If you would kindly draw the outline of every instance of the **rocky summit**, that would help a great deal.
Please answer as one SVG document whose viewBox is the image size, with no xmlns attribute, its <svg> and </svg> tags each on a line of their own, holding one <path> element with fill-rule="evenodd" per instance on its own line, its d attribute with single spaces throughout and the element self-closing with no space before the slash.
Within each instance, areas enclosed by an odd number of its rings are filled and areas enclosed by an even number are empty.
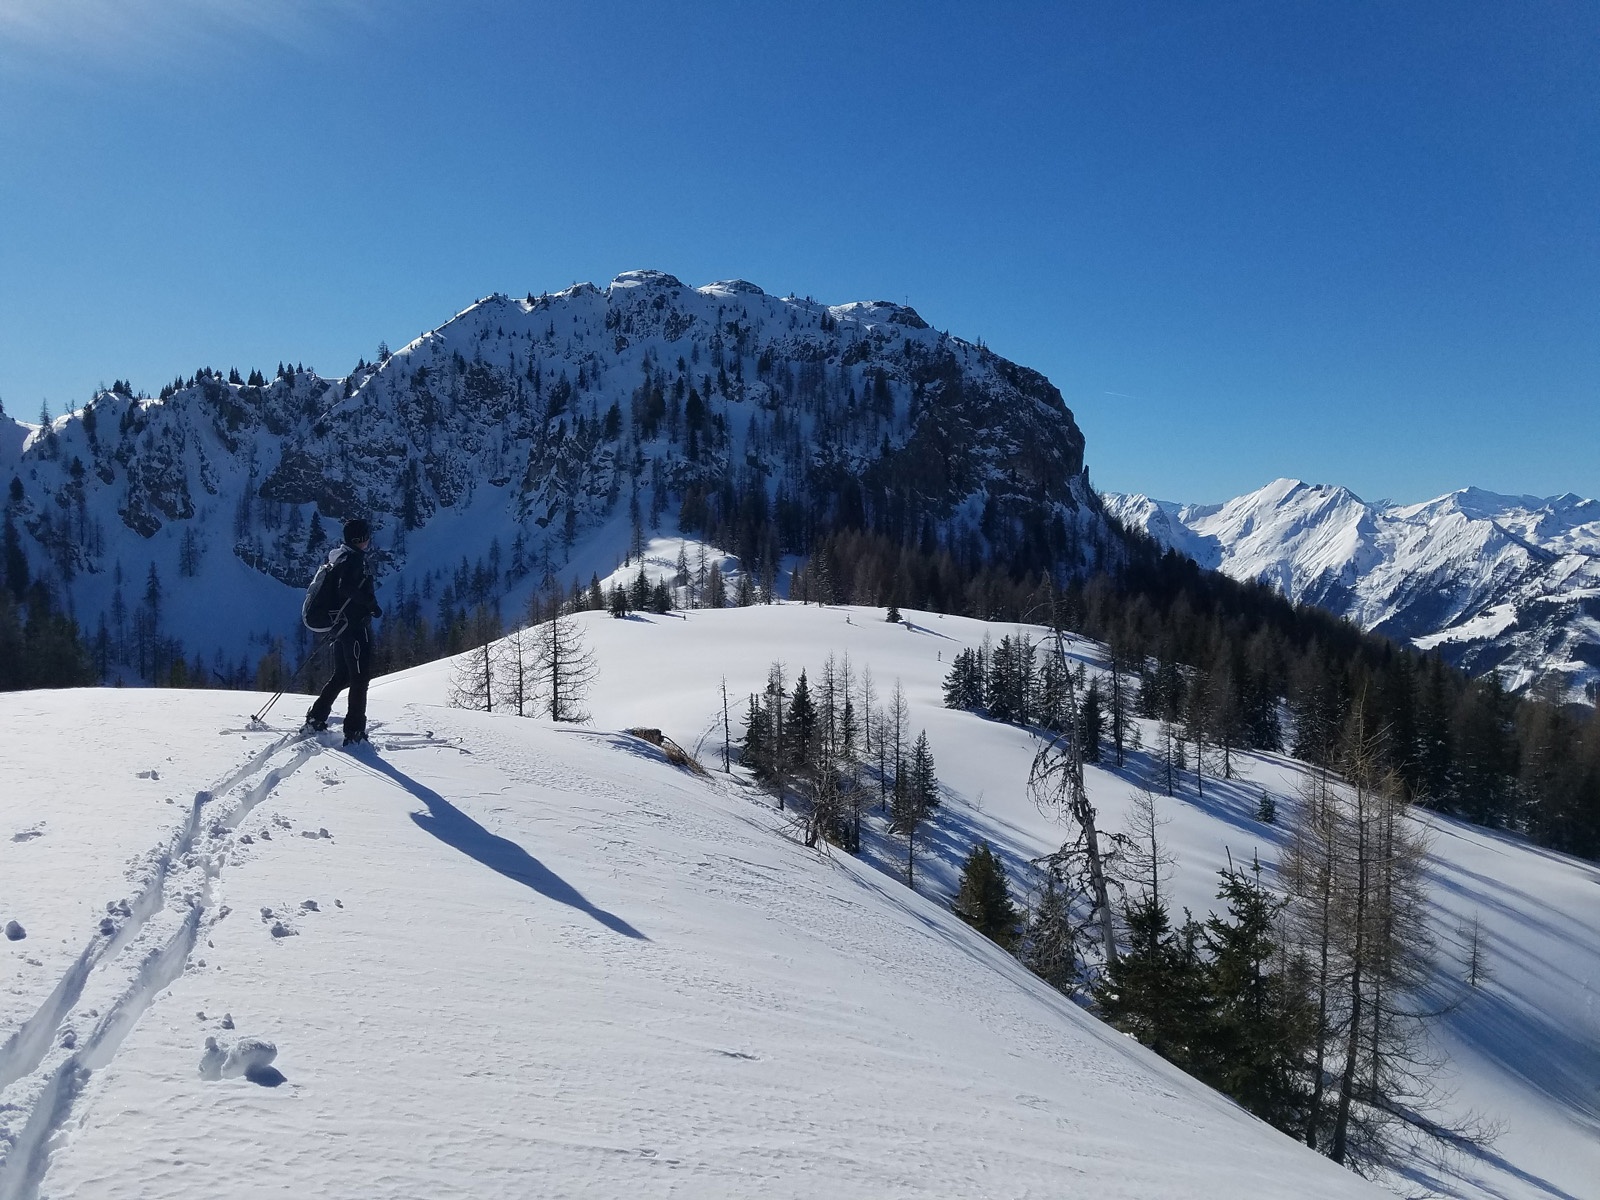
<svg viewBox="0 0 1600 1200">
<path fill-rule="evenodd" d="M 556 293 L 488 296 L 409 344 L 333 377 L 292 364 L 263 371 L 205 367 L 147 397 L 120 381 L 77 412 L 38 426 L 0 420 L 0 480 L 12 482 L 8 505 L 14 548 L 65 597 L 87 632 L 100 623 L 128 638 L 136 608 L 194 653 L 238 658 L 297 628 L 299 593 L 344 517 L 372 518 L 384 573 L 428 590 L 464 563 L 495 581 L 481 590 L 514 603 L 541 583 L 616 565 L 635 530 L 669 521 L 708 531 L 740 511 L 768 534 L 733 547 L 753 573 L 806 548 L 818 533 L 857 528 L 975 560 L 1021 565 L 1089 565 L 1105 535 L 1099 501 L 1086 482 L 1083 437 L 1057 390 L 1041 374 L 931 326 L 909 307 L 878 300 L 830 306 L 729 279 L 694 289 L 659 271 L 632 271 L 602 288 L 583 283 Z"/>
</svg>

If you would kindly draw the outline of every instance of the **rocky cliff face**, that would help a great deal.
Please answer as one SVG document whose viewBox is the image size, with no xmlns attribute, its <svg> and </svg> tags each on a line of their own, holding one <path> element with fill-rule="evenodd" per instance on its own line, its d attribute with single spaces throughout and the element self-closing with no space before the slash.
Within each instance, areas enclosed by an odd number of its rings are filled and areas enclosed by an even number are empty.
<svg viewBox="0 0 1600 1200">
<path fill-rule="evenodd" d="M 1542 685 L 1565 699 L 1593 701 L 1600 686 L 1600 503 L 1570 495 L 1552 498 L 1502 496 L 1469 488 L 1418 505 L 1371 504 L 1344 489 L 1280 479 L 1253 493 L 1213 506 L 1180 505 L 1139 496 L 1106 495 L 1108 511 L 1164 544 L 1239 579 L 1264 579 L 1292 599 L 1320 605 L 1373 631 L 1441 653 L 1449 661 L 1475 673 L 1497 670 L 1519 691 Z"/>
<path fill-rule="evenodd" d="M 441 578 L 465 559 L 491 564 L 501 595 L 621 558 L 635 524 L 706 520 L 746 502 L 773 514 L 776 553 L 803 551 L 812 532 L 841 526 L 867 528 L 996 560 L 1081 568 L 1102 528 L 1099 501 L 1085 483 L 1083 438 L 1057 390 L 1041 375 L 929 326 L 911 309 L 885 302 L 830 305 L 772 296 L 741 280 L 690 288 L 662 272 L 642 271 L 552 294 L 485 298 L 417 341 L 339 378 L 289 367 L 271 378 L 203 370 L 147 400 L 121 385 L 44 430 L 0 421 L 0 481 L 18 480 L 8 507 L 34 571 L 59 583 L 86 627 L 134 606 L 156 572 L 163 623 L 234 655 L 241 623 L 261 639 L 292 624 L 294 597 L 344 516 L 371 517 L 388 571 L 417 581 Z"/>
</svg>

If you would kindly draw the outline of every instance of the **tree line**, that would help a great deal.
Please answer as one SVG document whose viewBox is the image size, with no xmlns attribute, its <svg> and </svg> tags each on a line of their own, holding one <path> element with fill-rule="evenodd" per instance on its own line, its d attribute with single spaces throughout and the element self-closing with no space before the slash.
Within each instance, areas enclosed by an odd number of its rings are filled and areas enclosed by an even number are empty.
<svg viewBox="0 0 1600 1200">
<path fill-rule="evenodd" d="M 802 492 L 768 493 L 755 475 L 730 478 L 713 491 L 685 484 L 681 521 L 740 553 L 743 570 L 729 583 L 716 566 L 691 565 L 669 599 L 640 575 L 626 588 L 626 608 L 755 603 L 774 597 L 779 554 L 798 543 L 810 550 L 789 591 L 799 601 L 902 606 L 1068 629 L 1107 644 L 1115 671 L 1128 677 L 1128 696 L 1099 698 L 1118 714 L 1126 703 L 1161 721 L 1174 778 L 1186 744 L 1227 764 L 1235 749 L 1284 749 L 1317 764 L 1330 761 L 1338 731 L 1354 707 L 1385 736 L 1379 756 L 1400 778 L 1409 799 L 1474 822 L 1524 833 L 1540 844 L 1592 858 L 1600 855 L 1600 726 L 1592 710 L 1567 707 L 1541 696 L 1511 697 L 1492 674 L 1473 681 L 1433 656 L 1407 650 L 1314 608 L 1292 605 L 1263 584 L 1240 583 L 1160 548 L 1135 531 L 1070 526 L 1039 541 L 1014 530 L 1014 539 L 1059 550 L 1002 562 L 981 536 L 940 530 L 930 511 L 899 510 L 888 492 L 862 507 L 832 502 L 820 512 Z M 492 559 L 439 579 L 397 584 L 376 654 L 382 672 L 466 651 L 506 587 L 538 570 L 543 594 L 580 607 L 623 607 L 595 581 L 562 587 L 548 558 L 540 564 L 513 545 L 508 566 Z M 152 573 L 134 589 L 117 584 L 110 612 L 94 632 L 79 630 L 80 648 L 102 681 L 127 673 L 156 684 L 277 687 L 309 649 L 296 635 L 250 663 L 194 660 L 161 621 L 162 581 Z M 49 686 L 82 681 L 74 655 L 33 653 L 34 664 L 7 686 Z M 7 533 L 7 576 L 27 576 L 15 528 Z M 631 555 L 642 549 L 643 513 L 639 513 Z M 1111 753 L 1122 753 L 1115 730 L 1127 727 L 1112 716 Z M 1003 690 L 993 699 L 1002 713 L 1012 703 Z"/>
<path fill-rule="evenodd" d="M 1082 688 L 1069 672 L 1064 718 L 1035 758 L 1028 789 L 1040 806 L 1061 816 L 1069 833 L 1059 849 L 1036 860 L 1038 881 L 1026 910 L 1013 905 L 1003 863 L 983 843 L 966 860 L 953 909 L 1054 987 L 1085 998 L 1104 1019 L 1304 1143 L 1363 1174 L 1396 1163 L 1398 1148 L 1418 1139 L 1459 1147 L 1487 1141 L 1493 1131 L 1471 1121 L 1447 1122 L 1425 1033 L 1428 1022 L 1464 999 L 1442 997 L 1435 986 L 1436 946 L 1427 920 L 1426 837 L 1409 810 L 1405 781 L 1386 760 L 1386 731 L 1369 725 L 1363 709 L 1355 706 L 1334 738 L 1328 761 L 1307 773 L 1271 888 L 1263 883 L 1261 863 L 1231 863 L 1220 874 L 1217 910 L 1200 920 L 1186 909 L 1176 917 L 1168 887 L 1174 859 L 1162 840 L 1164 773 L 1159 742 L 1131 763 L 1141 783 L 1122 829 L 1104 827 L 1086 785 Z M 1478 986 L 1487 968 L 1475 933 L 1462 968 L 1467 989 Z"/>
<path fill-rule="evenodd" d="M 905 838 L 907 883 L 915 887 L 918 835 L 940 804 L 936 764 L 924 729 L 911 737 L 909 706 L 898 678 L 882 703 L 871 667 L 856 668 L 847 656 L 828 656 L 814 682 L 803 667 L 791 682 L 783 663 L 772 662 L 763 691 L 747 696 L 739 754 L 757 782 L 773 793 L 780 810 L 794 810 L 806 845 L 815 846 L 824 841 L 854 854 L 861 851 L 864 822 L 875 807 L 890 833 Z"/>
</svg>

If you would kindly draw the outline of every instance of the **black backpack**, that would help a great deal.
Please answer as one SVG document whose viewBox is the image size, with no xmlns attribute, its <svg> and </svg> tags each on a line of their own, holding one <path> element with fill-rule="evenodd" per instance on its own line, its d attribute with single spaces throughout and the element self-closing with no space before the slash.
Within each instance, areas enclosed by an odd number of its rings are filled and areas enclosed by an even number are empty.
<svg viewBox="0 0 1600 1200">
<path fill-rule="evenodd" d="M 345 556 L 339 547 L 319 567 L 307 590 L 302 609 L 302 620 L 306 628 L 317 633 L 327 633 L 336 627 L 342 614 L 344 605 L 339 602 L 334 577 L 336 567 L 343 561 Z"/>
</svg>

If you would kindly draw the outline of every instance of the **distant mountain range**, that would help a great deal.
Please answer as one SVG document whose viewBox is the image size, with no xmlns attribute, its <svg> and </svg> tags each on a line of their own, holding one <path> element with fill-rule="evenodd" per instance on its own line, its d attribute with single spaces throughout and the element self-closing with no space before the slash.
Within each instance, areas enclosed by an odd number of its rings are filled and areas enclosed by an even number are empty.
<svg viewBox="0 0 1600 1200">
<path fill-rule="evenodd" d="M 1600 502 L 1568 494 L 1553 498 L 1500 495 L 1469 487 L 1421 504 L 1370 503 L 1343 488 L 1282 479 L 1219 505 L 1185 505 L 1138 495 L 1104 494 L 1107 511 L 1166 546 L 1237 579 L 1265 581 L 1293 600 L 1319 605 L 1371 631 L 1433 651 L 1474 675 L 1497 669 L 1508 687 L 1523 692 L 1539 687 L 1568 700 L 1593 702 L 1600 689 Z"/>
</svg>

